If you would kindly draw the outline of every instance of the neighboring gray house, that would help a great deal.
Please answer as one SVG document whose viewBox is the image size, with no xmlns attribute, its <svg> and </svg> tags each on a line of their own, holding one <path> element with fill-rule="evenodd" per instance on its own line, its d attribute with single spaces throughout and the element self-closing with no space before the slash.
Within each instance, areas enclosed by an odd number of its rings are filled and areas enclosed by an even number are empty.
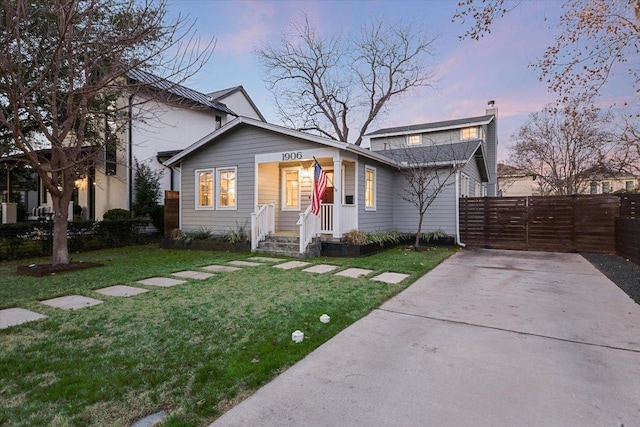
<svg viewBox="0 0 640 427">
<path fill-rule="evenodd" d="M 371 133 L 372 150 L 244 117 L 239 117 L 206 136 L 165 162 L 165 166 L 180 169 L 180 229 L 186 232 L 206 229 L 222 234 L 242 226 L 250 227 L 252 248 L 258 250 L 265 239 L 280 232 L 295 236 L 299 253 L 305 253 L 314 237 L 341 238 L 350 230 L 415 232 L 418 224 L 417 209 L 402 199 L 401 192 L 406 186 L 403 160 L 397 155 L 404 149 L 396 145 L 381 147 L 381 139 L 391 139 L 388 133 Z M 449 184 L 427 212 L 423 232 L 441 229 L 458 240 L 457 215 L 458 197 L 468 195 L 472 181 L 487 185 L 490 175 L 487 169 L 486 148 L 482 139 L 464 141 L 429 149 L 426 142 L 422 148 L 440 156 L 429 166 L 448 167 L 457 166 L 456 172 L 451 175 Z M 318 161 L 329 177 L 329 187 L 324 197 L 319 218 L 310 212 L 314 159 Z M 487 116 L 477 125 L 479 130 L 492 122 L 492 116 Z"/>
</svg>

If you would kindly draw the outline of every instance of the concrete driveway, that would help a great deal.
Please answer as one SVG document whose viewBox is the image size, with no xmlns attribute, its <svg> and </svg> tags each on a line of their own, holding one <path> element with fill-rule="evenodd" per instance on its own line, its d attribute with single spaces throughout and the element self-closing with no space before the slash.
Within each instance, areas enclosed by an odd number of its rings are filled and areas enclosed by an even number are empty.
<svg viewBox="0 0 640 427">
<path fill-rule="evenodd" d="M 578 254 L 568 254 L 466 249 L 451 257 L 400 294 L 345 330 L 216 421 L 213 426 L 625 426 L 640 426 L 640 307 Z"/>
</svg>

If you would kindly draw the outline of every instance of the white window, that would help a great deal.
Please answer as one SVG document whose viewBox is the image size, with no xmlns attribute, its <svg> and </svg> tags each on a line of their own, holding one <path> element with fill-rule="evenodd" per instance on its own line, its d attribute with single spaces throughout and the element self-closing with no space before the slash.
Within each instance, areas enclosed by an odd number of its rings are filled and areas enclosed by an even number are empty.
<svg viewBox="0 0 640 427">
<path fill-rule="evenodd" d="M 630 192 L 634 190 L 635 189 L 634 182 L 635 181 L 626 181 L 625 184 L 625 190 L 626 192 Z"/>
<path fill-rule="evenodd" d="M 461 129 L 461 140 L 467 140 L 478 139 L 479 137 L 478 127 L 467 127 L 469 128 L 465 128 Z"/>
<path fill-rule="evenodd" d="M 284 168 L 282 174 L 282 210 L 300 210 L 300 181 L 299 170 L 296 168 Z"/>
<path fill-rule="evenodd" d="M 236 194 L 236 185 L 237 167 L 232 167 L 230 168 L 221 168 L 217 169 L 217 185 L 216 189 L 217 193 L 217 209 L 226 209 L 233 210 L 237 209 Z"/>
<path fill-rule="evenodd" d="M 474 197 L 480 197 L 482 194 L 482 187 L 480 182 L 475 182 L 475 188 Z"/>
<path fill-rule="evenodd" d="M 196 209 L 214 209 L 214 181 L 213 183 L 214 172 L 213 168 L 208 170 L 195 170 L 196 178 L 196 189 L 197 194 L 196 203 Z"/>
<path fill-rule="evenodd" d="M 407 144 L 410 145 L 418 145 L 422 144 L 422 136 L 420 135 L 408 135 L 407 138 Z"/>
<path fill-rule="evenodd" d="M 594 181 L 593 180 L 590 184 L 590 194 L 598 194 L 598 183 Z"/>
<path fill-rule="evenodd" d="M 365 166 L 365 210 L 374 211 L 376 210 L 376 201 L 377 197 L 376 192 L 376 169 L 369 166 Z"/>
<path fill-rule="evenodd" d="M 611 191 L 611 183 L 607 181 L 603 182 L 602 183 L 602 192 L 603 194 L 610 193 Z"/>
</svg>

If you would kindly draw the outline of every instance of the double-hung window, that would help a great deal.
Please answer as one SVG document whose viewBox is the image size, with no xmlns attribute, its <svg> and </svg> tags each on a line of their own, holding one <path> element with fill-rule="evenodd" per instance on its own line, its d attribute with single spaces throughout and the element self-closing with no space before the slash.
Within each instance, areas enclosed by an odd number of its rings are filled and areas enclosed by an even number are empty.
<svg viewBox="0 0 640 427">
<path fill-rule="evenodd" d="M 205 170 L 196 170 L 196 187 L 197 191 L 196 198 L 196 209 L 214 209 L 214 169 L 209 169 Z"/>
<path fill-rule="evenodd" d="M 217 168 L 217 209 L 224 209 L 233 210 L 237 209 L 236 192 L 236 183 L 237 167 L 232 167 L 230 168 Z"/>
<path fill-rule="evenodd" d="M 365 166 L 365 210 L 374 211 L 376 210 L 376 201 L 377 197 L 376 192 L 376 169 L 369 166 Z"/>
</svg>

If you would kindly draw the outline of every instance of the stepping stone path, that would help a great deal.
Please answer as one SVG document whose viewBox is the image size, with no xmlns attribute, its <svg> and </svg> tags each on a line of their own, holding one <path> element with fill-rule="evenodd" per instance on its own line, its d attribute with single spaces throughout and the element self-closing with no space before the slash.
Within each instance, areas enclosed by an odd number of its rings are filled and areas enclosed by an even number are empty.
<svg viewBox="0 0 640 427">
<path fill-rule="evenodd" d="M 105 295 L 109 296 L 118 297 L 128 297 L 138 295 L 138 294 L 148 292 L 148 290 L 140 288 L 123 285 L 116 285 L 112 286 L 94 290 L 96 292 Z"/>
<path fill-rule="evenodd" d="M 305 272 L 314 273 L 318 273 L 320 274 L 330 272 L 338 268 L 338 266 L 332 265 L 322 264 L 318 264 L 303 270 L 301 271 Z"/>
<path fill-rule="evenodd" d="M 311 264 L 309 262 L 295 261 L 290 261 L 282 264 L 275 265 L 274 268 L 278 268 L 280 269 L 287 270 L 301 267 L 306 266 Z"/>
<path fill-rule="evenodd" d="M 374 277 L 370 280 L 385 282 L 383 283 L 397 284 L 409 276 L 408 274 L 404 274 L 391 272 L 386 272 Z"/>
<path fill-rule="evenodd" d="M 201 268 L 208 271 L 219 272 L 232 272 L 239 271 L 242 269 L 238 267 L 225 266 L 221 265 L 209 265 Z"/>
<path fill-rule="evenodd" d="M 169 278 L 161 277 L 152 277 L 142 280 L 135 282 L 145 285 L 163 287 L 170 287 L 186 283 L 188 281 Z"/>
<path fill-rule="evenodd" d="M 71 295 L 41 301 L 40 302 L 51 307 L 57 308 L 65 310 L 76 310 L 100 304 L 104 301 L 96 299 L 83 296 L 79 295 Z"/>
<path fill-rule="evenodd" d="M 373 270 L 364 269 L 356 268 L 349 268 L 347 269 L 339 272 L 334 275 L 339 276 L 354 278 L 358 278 L 362 276 L 365 276 L 371 273 Z"/>
<path fill-rule="evenodd" d="M 19 325 L 24 323 L 41 319 L 47 318 L 48 316 L 41 314 L 28 310 L 21 308 L 10 308 L 6 309 L 0 310 L 0 329 L 4 329 L 13 326 Z"/>
<path fill-rule="evenodd" d="M 214 276 L 216 275 L 209 273 L 194 271 L 180 271 L 182 272 L 178 272 L 172 273 L 173 276 L 182 277 L 182 278 L 191 279 L 204 280 Z"/>
<path fill-rule="evenodd" d="M 229 264 L 239 267 L 255 267 L 265 265 L 263 264 L 258 262 L 242 261 L 238 261 L 230 261 Z"/>
<path fill-rule="evenodd" d="M 188 279 L 204 280 L 216 275 L 210 272 L 234 272 L 242 270 L 242 267 L 255 267 L 271 263 L 274 268 L 285 270 L 307 267 L 301 271 L 310 273 L 323 274 L 331 272 L 339 268 L 339 266 L 326 264 L 317 264 L 312 266 L 310 262 L 300 261 L 287 261 L 283 259 L 255 256 L 246 260 L 234 260 L 227 263 L 231 265 L 220 265 L 216 264 L 200 267 L 208 272 L 186 270 L 171 273 L 172 276 Z M 0 329 L 6 328 L 35 320 L 47 318 L 48 316 L 20 308 L 0 309 Z M 79 295 L 71 295 L 42 301 L 42 304 L 66 310 L 75 310 L 100 304 L 104 301 Z M 108 296 L 121 297 L 128 297 L 149 291 L 147 289 L 123 285 L 115 285 L 95 290 L 95 292 Z M 186 280 L 164 277 L 152 277 L 135 282 L 143 285 L 163 287 L 170 287 L 187 283 Z M 385 272 L 369 279 L 376 281 L 392 284 L 398 284 L 410 275 L 392 272 Z M 357 268 L 348 268 L 334 274 L 338 276 L 350 278 L 358 278 L 369 275 L 373 270 Z M 155 416 L 166 416 L 166 414 L 158 413 L 139 421 L 143 425 L 148 422 L 155 423 Z"/>
</svg>

